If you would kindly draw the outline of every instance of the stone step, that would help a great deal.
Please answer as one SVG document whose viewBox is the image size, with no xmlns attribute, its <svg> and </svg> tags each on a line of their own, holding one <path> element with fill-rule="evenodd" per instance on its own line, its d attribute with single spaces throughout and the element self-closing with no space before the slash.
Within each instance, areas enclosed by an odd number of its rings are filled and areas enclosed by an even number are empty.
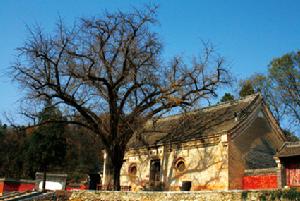
<svg viewBox="0 0 300 201">
<path fill-rule="evenodd" d="M 22 200 L 37 196 L 43 193 L 39 192 L 25 192 L 25 193 L 18 195 L 14 196 L 4 199 L 4 201 L 13 201 Z"/>
</svg>

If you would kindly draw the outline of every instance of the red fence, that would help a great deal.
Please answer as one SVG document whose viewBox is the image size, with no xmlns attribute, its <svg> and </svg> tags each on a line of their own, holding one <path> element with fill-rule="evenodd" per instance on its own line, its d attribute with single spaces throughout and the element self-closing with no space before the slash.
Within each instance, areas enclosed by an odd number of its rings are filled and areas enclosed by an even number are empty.
<svg viewBox="0 0 300 201">
<path fill-rule="evenodd" d="M 243 179 L 243 189 L 247 190 L 254 189 L 274 189 L 278 187 L 277 178 L 277 174 L 267 174 L 265 175 L 254 175 L 244 176 Z"/>
</svg>

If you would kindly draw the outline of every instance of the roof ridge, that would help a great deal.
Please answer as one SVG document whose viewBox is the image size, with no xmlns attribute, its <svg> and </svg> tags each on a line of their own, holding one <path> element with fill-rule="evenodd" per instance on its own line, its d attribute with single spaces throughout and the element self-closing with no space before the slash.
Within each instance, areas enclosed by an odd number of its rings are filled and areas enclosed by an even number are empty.
<svg viewBox="0 0 300 201">
<path fill-rule="evenodd" d="M 214 108 L 226 105 L 232 105 L 233 103 L 237 103 L 245 101 L 253 98 L 252 102 L 257 96 L 260 96 L 260 93 L 254 93 L 256 94 L 252 94 L 235 100 L 225 101 L 227 102 L 221 102 L 215 105 L 210 106 L 206 107 L 204 107 L 198 110 L 204 110 L 212 108 Z"/>
<path fill-rule="evenodd" d="M 256 108 L 262 98 L 260 94 L 253 94 L 237 100 L 236 100 L 223 103 L 187 112 L 179 113 L 155 119 L 149 120 L 145 128 L 147 131 L 149 125 L 150 132 L 156 134 L 154 135 L 145 135 L 140 139 L 135 139 L 140 141 L 133 144 L 144 144 L 139 146 L 143 146 L 146 145 L 141 141 L 150 142 L 150 144 L 164 143 L 163 141 L 169 140 L 173 142 L 203 138 L 209 138 L 210 134 L 216 134 L 217 130 L 218 136 L 223 135 L 221 134 L 226 133 L 233 128 L 235 124 L 239 124 L 241 122 L 235 120 L 235 112 L 246 114 L 252 113 L 254 108 Z M 179 123 L 181 119 L 186 116 L 192 118 L 190 119 L 188 118 L 186 122 L 190 122 L 186 125 Z M 166 130 L 163 135 L 156 135 L 157 134 L 154 130 L 159 129 Z M 242 115 L 241 120 L 246 116 Z M 193 118 L 199 114 L 199 117 Z M 204 118 L 203 120 L 202 115 Z"/>
<path fill-rule="evenodd" d="M 276 154 L 280 152 L 282 149 L 283 151 L 283 149 L 286 145 L 287 142 L 284 142 L 279 149 L 278 149 Z"/>
<path fill-rule="evenodd" d="M 257 97 L 262 95 L 260 93 L 256 93 L 240 98 L 240 99 L 223 102 L 219 102 L 218 104 L 214 105 L 208 106 L 184 113 L 179 113 L 163 117 L 162 117 L 157 120 L 166 121 L 164 120 L 169 120 L 173 118 L 177 118 L 183 115 L 184 114 L 191 114 L 203 111 L 204 112 L 208 112 L 214 109 L 216 109 L 229 106 L 238 104 L 239 103 L 247 100 L 252 99 L 251 102 L 255 100 L 256 96 Z"/>
<path fill-rule="evenodd" d="M 285 145 L 291 147 L 294 146 L 299 146 L 300 145 L 300 141 L 295 141 L 297 142 L 284 142 L 287 144 Z"/>
</svg>

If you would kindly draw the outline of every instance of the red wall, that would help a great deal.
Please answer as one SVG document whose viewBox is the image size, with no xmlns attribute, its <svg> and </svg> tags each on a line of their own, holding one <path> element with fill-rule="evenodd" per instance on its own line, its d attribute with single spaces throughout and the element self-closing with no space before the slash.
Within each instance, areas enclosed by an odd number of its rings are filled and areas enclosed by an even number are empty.
<svg viewBox="0 0 300 201">
<path fill-rule="evenodd" d="M 33 181 L 25 181 L 25 182 L 21 180 L 22 181 L 16 180 L 3 180 L 5 181 L 0 181 L 0 194 L 4 192 L 17 191 L 21 192 L 24 191 L 32 191 L 35 187 L 35 182 Z"/>
<path fill-rule="evenodd" d="M 3 192 L 4 186 L 4 182 L 2 181 L 0 181 L 0 196 Z"/>
<path fill-rule="evenodd" d="M 266 175 L 258 175 L 244 176 L 243 179 L 243 189 L 247 190 L 254 189 L 271 189 L 278 188 L 277 179 L 277 175 L 275 174 L 270 174 Z"/>
<path fill-rule="evenodd" d="M 5 182 L 4 188 L 4 192 L 14 191 L 18 191 L 20 192 L 24 191 L 33 190 L 35 187 L 35 183 L 9 183 Z"/>
<path fill-rule="evenodd" d="M 88 187 L 84 185 L 81 185 L 76 187 L 74 186 L 66 186 L 66 190 L 68 191 L 77 190 L 84 190 L 88 189 Z"/>
</svg>

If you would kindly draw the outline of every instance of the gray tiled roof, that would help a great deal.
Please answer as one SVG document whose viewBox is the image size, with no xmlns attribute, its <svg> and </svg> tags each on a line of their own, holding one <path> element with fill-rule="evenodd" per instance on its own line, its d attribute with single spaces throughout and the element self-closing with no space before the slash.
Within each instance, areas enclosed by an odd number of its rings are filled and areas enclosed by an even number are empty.
<svg viewBox="0 0 300 201">
<path fill-rule="evenodd" d="M 236 126 L 241 121 L 248 116 L 248 115 L 252 110 L 252 106 L 257 102 L 260 95 L 256 94 L 236 101 L 232 101 L 209 107 L 199 110 L 187 113 L 172 116 L 160 119 L 154 123 L 155 122 L 149 122 L 146 126 L 143 133 L 138 136 L 133 136 L 128 145 L 129 148 L 158 145 L 173 142 L 183 142 L 217 136 L 221 133 L 229 130 Z M 235 114 L 238 114 L 238 121 L 235 120 Z"/>
<path fill-rule="evenodd" d="M 296 156 L 300 156 L 300 142 L 287 142 L 283 144 L 283 145 L 276 154 L 275 156 L 280 157 L 285 157 Z"/>
</svg>

